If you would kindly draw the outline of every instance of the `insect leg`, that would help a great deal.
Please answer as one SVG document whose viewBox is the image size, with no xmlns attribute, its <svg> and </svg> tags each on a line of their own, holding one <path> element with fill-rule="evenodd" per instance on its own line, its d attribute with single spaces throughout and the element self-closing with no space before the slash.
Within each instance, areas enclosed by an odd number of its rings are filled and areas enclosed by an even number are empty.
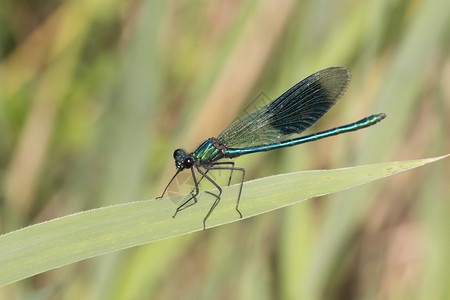
<svg viewBox="0 0 450 300">
<path fill-rule="evenodd" d="M 180 170 L 177 170 L 177 171 L 170 181 L 169 182 L 163 192 L 161 196 L 155 198 L 157 199 L 161 199 L 164 195 L 170 185 L 175 178 L 180 172 Z"/>
<path fill-rule="evenodd" d="M 213 204 L 205 217 L 203 221 L 204 229 L 203 227 L 204 231 L 206 227 L 206 221 L 214 209 L 217 205 L 220 199 L 220 197 L 222 193 L 222 188 L 212 179 L 204 172 L 197 166 L 197 169 L 200 174 L 201 174 L 208 180 L 219 190 L 219 194 L 217 195 L 215 200 Z M 206 168 L 206 166 L 202 166 L 208 171 L 209 169 Z"/>
<path fill-rule="evenodd" d="M 199 194 L 199 190 L 198 183 L 201 181 L 197 181 L 195 175 L 194 170 L 195 169 L 191 168 L 191 171 L 195 186 L 195 194 L 188 199 L 179 206 L 177 208 L 173 216 L 174 219 L 175 217 L 180 210 L 191 200 L 194 199 L 194 203 L 196 203 L 198 201 L 194 198 Z M 203 177 L 202 178 L 206 175 L 202 173 Z"/>
<path fill-rule="evenodd" d="M 232 176 L 233 174 L 233 170 L 237 169 L 234 167 L 235 163 L 233 162 L 213 162 L 215 163 L 210 163 L 209 166 L 224 165 L 230 165 L 232 166 L 228 168 L 224 168 L 231 171 L 230 174 L 228 182 L 228 186 L 230 185 Z M 204 168 L 207 170 L 209 170 L 209 168 Z"/>
<path fill-rule="evenodd" d="M 200 179 L 197 181 L 196 185 L 197 186 L 193 188 L 190 193 L 191 195 L 195 190 L 195 189 L 200 183 L 204 177 L 203 174 Z M 208 173 L 209 170 L 206 170 L 205 174 Z"/>
<path fill-rule="evenodd" d="M 242 173 L 242 178 L 239 191 L 238 197 L 236 205 L 236 211 L 239 213 L 240 217 L 241 219 L 242 217 L 242 215 L 238 207 L 242 191 L 245 175 L 245 170 L 244 168 L 240 168 L 234 167 L 234 162 L 232 166 L 233 167 L 217 167 L 216 165 L 220 163 L 215 163 L 213 164 L 202 166 L 207 170 L 231 170 L 231 172 L 234 170 L 241 171 Z"/>
</svg>

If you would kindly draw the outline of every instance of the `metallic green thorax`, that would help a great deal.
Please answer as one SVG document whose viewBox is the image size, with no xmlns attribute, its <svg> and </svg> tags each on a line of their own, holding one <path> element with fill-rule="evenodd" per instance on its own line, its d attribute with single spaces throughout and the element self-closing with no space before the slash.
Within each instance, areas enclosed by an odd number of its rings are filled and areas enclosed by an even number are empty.
<svg viewBox="0 0 450 300">
<path fill-rule="evenodd" d="M 196 150 L 196 151 L 191 154 L 197 161 L 197 162 L 201 164 L 205 164 L 213 162 L 218 160 L 224 158 L 224 153 L 225 147 L 220 148 L 221 146 L 216 142 L 218 141 L 214 138 L 210 138 L 200 145 Z"/>
</svg>

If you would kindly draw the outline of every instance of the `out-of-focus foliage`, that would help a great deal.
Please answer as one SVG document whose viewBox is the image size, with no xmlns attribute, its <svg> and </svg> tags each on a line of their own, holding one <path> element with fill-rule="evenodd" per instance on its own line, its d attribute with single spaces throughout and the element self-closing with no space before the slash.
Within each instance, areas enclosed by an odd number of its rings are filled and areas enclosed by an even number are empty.
<svg viewBox="0 0 450 300">
<path fill-rule="evenodd" d="M 2 1 L 0 16 L 0 232 L 4 233 L 34 223 L 90 208 L 150 198 L 159 195 L 174 171 L 172 151 L 179 146 L 191 151 L 205 139 L 216 135 L 262 91 L 274 98 L 305 76 L 326 67 L 340 65 L 349 67 L 354 79 L 344 99 L 311 130 L 317 131 L 351 122 L 373 113 L 385 112 L 388 117 L 379 126 L 302 146 L 239 158 L 236 163 L 247 169 L 248 179 L 305 169 L 330 168 L 441 155 L 450 152 L 450 7 L 445 0 L 409 1 L 255 1 L 19 1 Z M 64 267 L 2 288 L 0 298 L 10 299 L 31 296 L 55 299 L 140 299 L 144 298 L 185 299 L 211 298 L 358 299 L 445 299 L 450 297 L 450 218 L 449 161 L 444 162 L 332 197 L 326 197 L 235 224 L 183 237 L 143 246 Z"/>
</svg>

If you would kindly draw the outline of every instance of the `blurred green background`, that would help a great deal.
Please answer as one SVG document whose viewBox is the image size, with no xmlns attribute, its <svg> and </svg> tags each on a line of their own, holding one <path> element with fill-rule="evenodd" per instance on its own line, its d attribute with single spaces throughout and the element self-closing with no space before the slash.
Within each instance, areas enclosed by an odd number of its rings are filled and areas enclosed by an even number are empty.
<svg viewBox="0 0 450 300">
<path fill-rule="evenodd" d="M 353 122 L 373 113 L 385 112 L 388 118 L 373 128 L 296 147 L 238 158 L 236 164 L 247 169 L 247 179 L 301 170 L 332 168 L 444 155 L 450 151 L 450 6 L 445 0 L 299 1 L 113 1 L 56 1 L 2 0 L 0 14 L 0 234 L 35 223 L 87 209 L 158 197 L 174 172 L 173 150 L 180 147 L 192 152 L 204 139 L 217 135 L 261 91 L 274 98 L 306 76 L 329 66 L 348 66 L 354 78 L 346 95 L 309 133 Z M 369 185 L 214 229 L 117 252 L 67 266 L 0 288 L 0 299 L 450 299 L 450 214 L 449 159 Z"/>
</svg>

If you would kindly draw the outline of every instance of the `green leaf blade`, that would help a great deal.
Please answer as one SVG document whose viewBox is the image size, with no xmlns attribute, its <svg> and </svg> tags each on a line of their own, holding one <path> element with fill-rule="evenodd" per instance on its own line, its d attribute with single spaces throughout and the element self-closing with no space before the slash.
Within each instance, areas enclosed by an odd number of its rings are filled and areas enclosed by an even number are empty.
<svg viewBox="0 0 450 300">
<path fill-rule="evenodd" d="M 198 203 L 178 213 L 177 218 L 171 218 L 178 204 L 185 196 L 180 196 L 159 200 L 142 201 L 110 206 L 77 213 L 31 226 L 0 236 L 0 286 L 4 285 L 62 266 L 88 258 L 119 250 L 204 229 L 202 221 L 214 200 L 214 191 L 199 193 Z M 245 218 L 287 206 L 315 197 L 343 190 L 389 176 L 440 160 L 450 155 L 433 158 L 378 164 L 331 170 L 306 171 L 273 176 L 251 181 L 245 183 L 239 208 Z M 235 208 L 239 186 L 224 187 L 221 200 L 206 223 L 208 228 L 240 220 Z"/>
</svg>

